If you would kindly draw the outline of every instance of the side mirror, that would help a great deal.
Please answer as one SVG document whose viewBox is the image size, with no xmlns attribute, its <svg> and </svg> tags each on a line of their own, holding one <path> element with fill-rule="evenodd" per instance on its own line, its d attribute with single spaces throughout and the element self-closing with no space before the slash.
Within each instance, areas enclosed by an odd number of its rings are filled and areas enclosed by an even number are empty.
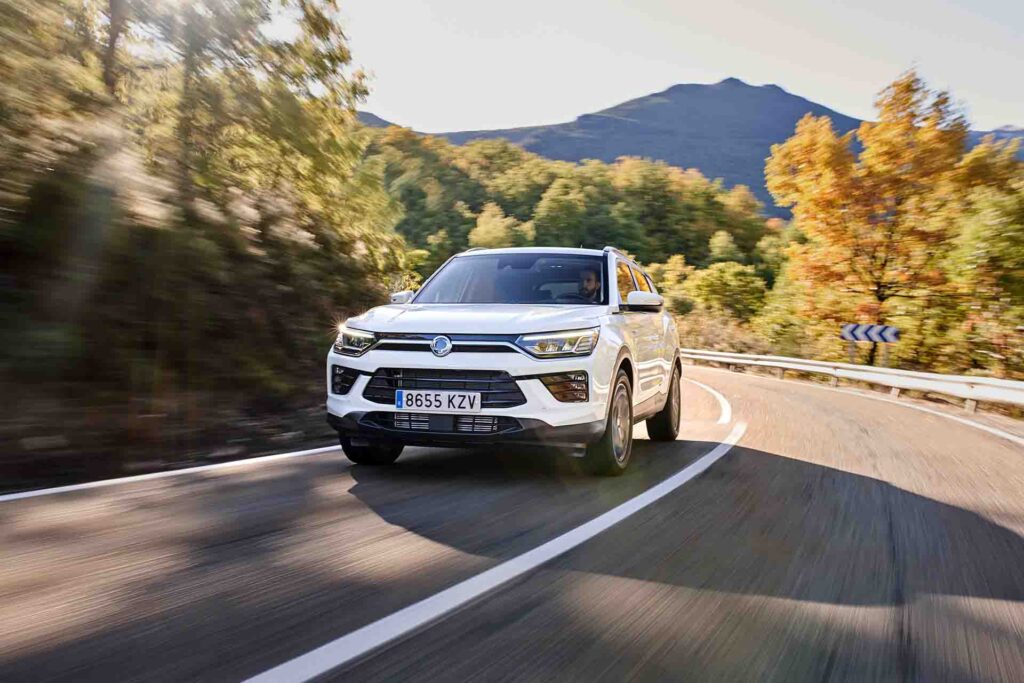
<svg viewBox="0 0 1024 683">
<path fill-rule="evenodd" d="M 657 311 L 661 309 L 664 302 L 663 297 L 652 292 L 645 292 L 637 290 L 629 293 L 626 300 L 626 309 L 640 311 Z"/>
<path fill-rule="evenodd" d="M 406 290 L 400 292 L 394 293 L 390 295 L 390 303 L 395 304 L 407 304 L 413 297 L 414 293 L 410 290 Z"/>
</svg>

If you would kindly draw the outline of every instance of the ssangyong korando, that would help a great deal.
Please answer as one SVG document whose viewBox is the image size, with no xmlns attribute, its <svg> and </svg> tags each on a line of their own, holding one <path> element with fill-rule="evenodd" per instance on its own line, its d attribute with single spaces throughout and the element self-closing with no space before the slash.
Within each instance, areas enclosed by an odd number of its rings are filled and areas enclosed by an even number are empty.
<svg viewBox="0 0 1024 683">
<path fill-rule="evenodd" d="M 328 420 L 338 433 L 344 452 L 355 463 L 371 465 L 393 464 L 406 445 L 452 446 L 533 444 L 561 447 L 582 457 L 594 473 L 620 475 L 631 461 L 633 425 L 646 419 L 649 437 L 659 441 L 675 440 L 679 426 L 681 366 L 676 327 L 651 279 L 636 263 L 612 247 L 601 250 L 557 248 L 472 249 L 450 258 L 415 292 L 393 294 L 390 305 L 379 306 L 342 324 L 327 360 Z"/>
</svg>

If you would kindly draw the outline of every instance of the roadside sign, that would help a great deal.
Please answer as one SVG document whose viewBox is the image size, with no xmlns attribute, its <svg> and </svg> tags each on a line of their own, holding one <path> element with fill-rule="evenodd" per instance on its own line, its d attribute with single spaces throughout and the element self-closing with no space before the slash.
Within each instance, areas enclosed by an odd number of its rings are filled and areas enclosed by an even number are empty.
<svg viewBox="0 0 1024 683">
<path fill-rule="evenodd" d="M 846 324 L 842 328 L 840 336 L 844 340 L 854 342 L 862 341 L 866 342 L 887 343 L 894 343 L 899 341 L 899 330 L 894 327 L 886 325 L 852 324 Z"/>
</svg>

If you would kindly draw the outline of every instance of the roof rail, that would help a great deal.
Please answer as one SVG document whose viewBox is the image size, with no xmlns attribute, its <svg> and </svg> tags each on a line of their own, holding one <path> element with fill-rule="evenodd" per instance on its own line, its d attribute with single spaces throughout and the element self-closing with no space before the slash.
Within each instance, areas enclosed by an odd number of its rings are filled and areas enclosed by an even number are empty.
<svg viewBox="0 0 1024 683">
<path fill-rule="evenodd" d="M 603 248 L 603 252 L 613 252 L 622 256 L 626 256 L 624 252 L 617 248 L 610 245 L 608 245 Z"/>
<path fill-rule="evenodd" d="M 467 253 L 477 251 L 486 250 L 486 248 L 484 247 L 472 247 L 467 249 L 460 253 Z"/>
</svg>

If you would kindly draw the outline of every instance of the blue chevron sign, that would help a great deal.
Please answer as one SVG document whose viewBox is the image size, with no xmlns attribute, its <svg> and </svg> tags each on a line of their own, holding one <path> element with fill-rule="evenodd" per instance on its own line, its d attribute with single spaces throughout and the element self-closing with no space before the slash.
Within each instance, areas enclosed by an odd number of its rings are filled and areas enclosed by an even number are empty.
<svg viewBox="0 0 1024 683">
<path fill-rule="evenodd" d="M 893 343 L 899 341 L 899 330 L 895 327 L 884 325 L 856 324 L 847 324 L 842 327 L 840 335 L 842 339 L 849 341 L 862 341 L 884 343 Z"/>
</svg>

